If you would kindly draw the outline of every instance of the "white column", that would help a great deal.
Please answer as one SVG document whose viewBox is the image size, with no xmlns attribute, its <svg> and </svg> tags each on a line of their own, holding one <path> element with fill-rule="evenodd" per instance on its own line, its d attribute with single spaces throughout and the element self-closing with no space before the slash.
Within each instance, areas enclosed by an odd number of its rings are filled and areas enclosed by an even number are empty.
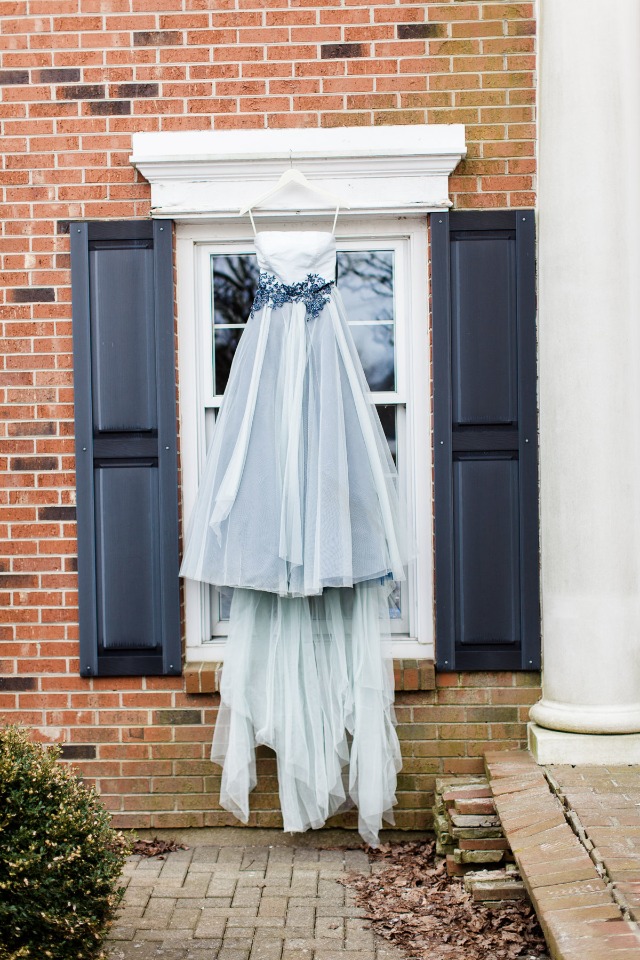
<svg viewBox="0 0 640 960">
<path fill-rule="evenodd" d="M 532 708 L 532 743 L 541 762 L 553 762 L 553 743 L 561 744 L 555 762 L 584 762 L 584 749 L 603 760 L 624 754 L 628 762 L 640 760 L 640 737 L 548 737 L 539 728 L 583 734 L 632 734 L 640 732 L 640 8 L 639 0 L 618 0 L 611 6 L 596 0 L 540 0 L 539 231 L 540 460 L 543 657 L 543 699 Z"/>
</svg>

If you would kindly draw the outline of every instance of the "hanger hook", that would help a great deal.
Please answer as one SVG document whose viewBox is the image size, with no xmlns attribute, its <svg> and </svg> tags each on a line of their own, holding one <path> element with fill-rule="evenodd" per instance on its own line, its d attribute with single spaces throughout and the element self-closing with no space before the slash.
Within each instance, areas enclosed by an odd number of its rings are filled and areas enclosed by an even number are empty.
<svg viewBox="0 0 640 960">
<path fill-rule="evenodd" d="M 292 159 L 292 149 L 290 149 L 290 168 L 294 167 L 293 166 Z"/>
</svg>

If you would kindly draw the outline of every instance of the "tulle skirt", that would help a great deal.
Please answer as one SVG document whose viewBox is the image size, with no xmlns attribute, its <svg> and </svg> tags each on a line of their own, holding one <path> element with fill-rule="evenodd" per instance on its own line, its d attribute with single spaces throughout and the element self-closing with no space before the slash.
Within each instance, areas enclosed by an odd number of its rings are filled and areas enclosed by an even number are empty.
<svg viewBox="0 0 640 960">
<path fill-rule="evenodd" d="M 256 782 L 255 745 L 264 744 L 276 751 L 280 798 L 285 830 L 298 831 L 320 826 L 333 814 L 355 803 L 359 811 L 359 829 L 364 839 L 376 845 L 383 818 L 391 823 L 400 753 L 394 724 L 392 663 L 390 658 L 388 600 L 393 581 L 403 580 L 406 549 L 401 525 L 396 469 L 366 383 L 338 293 L 334 290 L 318 315 L 308 316 L 304 303 L 267 304 L 250 317 L 236 353 L 190 525 L 180 575 L 234 589 L 221 685 L 221 700 L 211 757 L 223 766 L 220 804 L 246 822 L 249 814 L 249 794 Z"/>
<path fill-rule="evenodd" d="M 326 587 L 349 587 L 358 582 L 389 576 L 396 581 L 404 578 L 405 547 L 401 533 L 396 472 L 346 320 L 339 295 L 336 291 L 317 317 L 307 318 L 304 304 L 288 302 L 277 308 L 267 304 L 249 319 L 238 348 L 209 453 L 189 531 L 181 575 L 220 586 L 241 587 L 291 596 L 319 595 Z"/>
<path fill-rule="evenodd" d="M 388 584 L 360 583 L 352 589 L 328 589 L 318 598 L 282 598 L 274 594 L 238 589 L 234 592 L 221 686 L 221 703 L 213 741 L 211 758 L 223 767 L 220 803 L 245 823 L 249 814 L 249 794 L 256 783 L 255 744 L 265 744 L 276 752 L 281 809 L 286 832 L 321 827 L 329 816 L 354 804 L 358 806 L 360 835 L 375 846 L 383 818 L 392 825 L 397 773 L 401 765 L 393 708 L 394 686 L 388 639 Z"/>
</svg>

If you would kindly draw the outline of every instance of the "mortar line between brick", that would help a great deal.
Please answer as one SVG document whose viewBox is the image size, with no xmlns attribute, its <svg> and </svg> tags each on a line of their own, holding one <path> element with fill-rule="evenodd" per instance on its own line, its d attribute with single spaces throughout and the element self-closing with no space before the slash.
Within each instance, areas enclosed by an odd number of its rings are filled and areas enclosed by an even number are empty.
<svg viewBox="0 0 640 960">
<path fill-rule="evenodd" d="M 594 854 L 596 848 L 590 838 L 576 811 L 572 809 L 569 799 L 561 786 L 547 767 L 542 767 L 543 773 L 551 791 L 559 801 L 566 821 L 589 856 L 599 874 L 607 886 L 607 890 L 615 903 L 620 909 L 623 917 L 640 938 L 640 924 L 632 918 L 629 905 L 624 896 L 616 887 L 608 872 L 604 861 L 599 861 Z"/>
</svg>

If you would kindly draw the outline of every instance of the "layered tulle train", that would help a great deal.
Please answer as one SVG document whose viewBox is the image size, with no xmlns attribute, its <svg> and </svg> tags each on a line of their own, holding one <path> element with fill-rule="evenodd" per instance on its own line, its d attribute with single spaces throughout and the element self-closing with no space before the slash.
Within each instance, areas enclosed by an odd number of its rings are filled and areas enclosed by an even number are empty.
<svg viewBox="0 0 640 960">
<path fill-rule="evenodd" d="M 276 752 L 280 800 L 285 830 L 295 832 L 322 826 L 329 816 L 354 804 L 358 806 L 360 834 L 367 842 L 376 845 L 383 818 L 392 825 L 397 773 L 401 764 L 393 707 L 394 688 L 389 646 L 388 596 L 390 583 L 360 583 L 352 589 L 328 589 L 318 598 L 285 598 L 262 592 L 238 589 L 234 593 L 221 687 L 221 703 L 213 741 L 212 759 L 223 766 L 220 804 L 246 823 L 249 813 L 249 794 L 256 783 L 255 745 L 264 743 Z"/>
<path fill-rule="evenodd" d="M 404 580 L 407 553 L 396 469 L 363 372 L 335 280 L 335 238 L 329 233 L 268 231 L 255 237 L 260 277 L 253 308 L 237 349 L 191 517 L 181 575 L 234 590 L 221 684 L 221 699 L 211 758 L 223 766 L 220 803 L 246 823 L 249 815 L 249 794 L 256 784 L 256 745 L 265 744 L 276 752 L 280 800 L 285 830 L 295 832 L 322 826 L 333 813 L 357 805 L 360 834 L 376 845 L 383 819 L 392 824 L 397 774 L 401 763 L 393 709 L 394 688 L 390 653 L 389 594 L 394 581 Z"/>
</svg>

